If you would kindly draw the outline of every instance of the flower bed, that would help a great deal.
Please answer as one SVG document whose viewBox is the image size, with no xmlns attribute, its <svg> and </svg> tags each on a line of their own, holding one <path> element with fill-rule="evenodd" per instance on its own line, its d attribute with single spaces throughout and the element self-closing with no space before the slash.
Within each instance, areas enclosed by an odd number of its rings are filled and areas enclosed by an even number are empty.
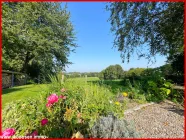
<svg viewBox="0 0 186 140">
<path fill-rule="evenodd" d="M 3 136 L 31 136 L 33 137 L 38 135 L 40 136 L 69 138 L 76 137 L 91 137 L 92 135 L 91 129 L 94 125 L 97 120 L 102 116 L 106 116 L 112 114 L 118 118 L 123 117 L 125 106 L 125 102 L 123 103 L 117 102 L 110 91 L 106 88 L 98 85 L 78 82 L 75 83 L 71 81 L 72 82 L 67 82 L 54 87 L 55 86 L 51 86 L 49 93 L 45 95 L 41 95 L 40 99 L 33 99 L 29 98 L 26 100 L 21 100 L 13 102 L 9 104 L 4 108 L 3 113 L 3 123 L 2 121 L 3 129 Z M 10 134 L 9 130 L 13 130 Z"/>
</svg>

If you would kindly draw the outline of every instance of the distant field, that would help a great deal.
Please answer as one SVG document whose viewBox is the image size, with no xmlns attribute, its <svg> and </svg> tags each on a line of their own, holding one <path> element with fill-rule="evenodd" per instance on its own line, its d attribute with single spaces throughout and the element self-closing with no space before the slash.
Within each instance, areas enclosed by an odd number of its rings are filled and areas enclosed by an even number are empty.
<svg viewBox="0 0 186 140">
<path fill-rule="evenodd" d="M 15 100 L 24 99 L 30 97 L 36 98 L 40 96 L 38 95 L 43 92 L 41 91 L 46 91 L 47 89 L 47 84 L 32 84 L 30 85 L 18 86 L 16 87 L 5 89 L 2 90 L 2 107 L 4 107 L 6 103 L 7 103 L 11 102 Z"/>
<path fill-rule="evenodd" d="M 69 78 L 68 80 L 82 81 L 86 81 L 86 78 L 84 77 L 78 77 L 76 78 Z M 87 77 L 87 81 L 98 81 L 101 80 L 97 77 Z"/>
</svg>

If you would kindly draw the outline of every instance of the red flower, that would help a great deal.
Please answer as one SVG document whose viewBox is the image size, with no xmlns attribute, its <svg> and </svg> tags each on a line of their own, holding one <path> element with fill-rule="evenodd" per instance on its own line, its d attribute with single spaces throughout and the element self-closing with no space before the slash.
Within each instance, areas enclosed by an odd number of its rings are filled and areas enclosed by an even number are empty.
<svg viewBox="0 0 186 140">
<path fill-rule="evenodd" d="M 16 132 L 14 128 L 8 128 L 2 132 L 2 136 L 13 136 Z"/>
<path fill-rule="evenodd" d="M 35 137 L 33 136 L 38 136 L 38 132 L 36 130 L 30 135 L 32 136 Z"/>
<path fill-rule="evenodd" d="M 48 119 L 44 118 L 46 119 L 42 119 L 41 122 L 42 127 L 43 126 L 47 124 L 48 123 Z"/>
<path fill-rule="evenodd" d="M 32 136 L 33 137 L 38 136 L 38 132 L 35 130 L 32 134 L 28 134 L 25 136 Z"/>
</svg>

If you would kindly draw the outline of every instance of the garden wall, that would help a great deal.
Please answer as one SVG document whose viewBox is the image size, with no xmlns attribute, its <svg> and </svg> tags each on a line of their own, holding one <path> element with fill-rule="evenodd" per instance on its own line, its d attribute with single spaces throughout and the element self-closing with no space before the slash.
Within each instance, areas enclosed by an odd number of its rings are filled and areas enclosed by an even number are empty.
<svg viewBox="0 0 186 140">
<path fill-rule="evenodd" d="M 13 87 L 14 86 L 18 86 L 26 84 L 27 79 L 27 75 L 23 73 L 15 72 L 4 70 L 2 70 L 2 86 L 3 90 L 5 88 Z"/>
</svg>

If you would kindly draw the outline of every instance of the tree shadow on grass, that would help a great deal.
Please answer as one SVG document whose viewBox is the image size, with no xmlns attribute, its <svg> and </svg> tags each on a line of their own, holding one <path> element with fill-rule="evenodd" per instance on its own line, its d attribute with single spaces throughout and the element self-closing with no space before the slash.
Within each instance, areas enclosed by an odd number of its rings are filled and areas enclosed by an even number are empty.
<svg viewBox="0 0 186 140">
<path fill-rule="evenodd" d="M 168 111 L 174 112 L 175 113 L 181 116 L 184 116 L 184 109 L 182 109 L 178 107 L 175 105 L 171 105 L 164 107 L 165 106 L 160 107 Z"/>
<path fill-rule="evenodd" d="M 16 92 L 16 91 L 20 91 L 23 90 L 24 88 L 22 87 L 19 88 L 19 87 L 16 87 L 16 88 L 7 88 L 7 89 L 4 89 L 2 90 L 2 94 L 8 94 L 8 93 Z M 27 88 L 25 87 L 25 88 Z"/>
</svg>

